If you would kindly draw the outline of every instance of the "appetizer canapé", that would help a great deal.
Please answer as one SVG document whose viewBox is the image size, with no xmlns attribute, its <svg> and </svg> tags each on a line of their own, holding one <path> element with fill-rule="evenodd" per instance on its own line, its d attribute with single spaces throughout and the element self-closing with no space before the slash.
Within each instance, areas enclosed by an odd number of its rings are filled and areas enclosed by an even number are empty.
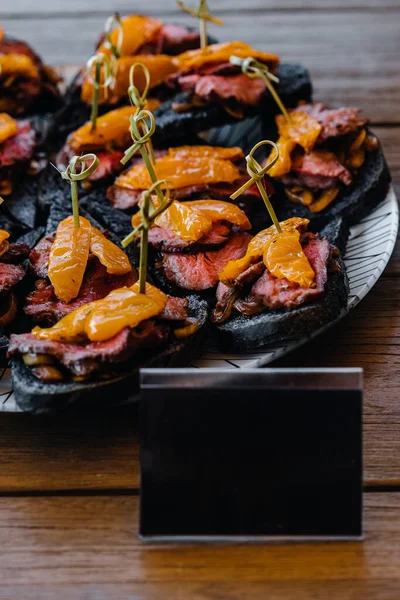
<svg viewBox="0 0 400 600">
<path fill-rule="evenodd" d="M 139 284 L 135 282 L 132 286 L 115 289 L 102 299 L 84 304 L 74 310 L 50 328 L 35 327 L 31 333 L 11 336 L 9 355 L 22 355 L 25 363 L 33 368 L 33 372 L 37 378 L 43 381 L 59 381 L 76 377 L 79 381 L 114 373 L 132 367 L 131 358 L 136 356 L 138 363 L 143 362 L 173 341 L 187 337 L 195 333 L 200 323 L 194 318 L 189 318 L 189 303 L 188 299 L 170 297 L 152 285 L 147 284 L 145 294 L 139 293 Z"/>
<path fill-rule="evenodd" d="M 165 289 L 181 295 L 184 291 L 202 291 L 217 286 L 219 274 L 229 260 L 242 257 L 246 251 L 247 245 L 252 236 L 245 232 L 251 228 L 251 224 L 245 213 L 232 203 L 209 199 L 184 202 L 174 201 L 168 209 L 156 219 L 148 234 L 149 244 L 155 252 L 152 261 L 152 273 L 155 280 Z M 138 214 L 132 218 L 133 228 L 137 227 L 139 220 Z"/>
<path fill-rule="evenodd" d="M 30 254 L 30 271 L 35 281 L 35 289 L 27 296 L 24 309 L 25 313 L 40 323 L 53 324 L 67 314 L 84 304 L 102 298 L 114 289 L 127 285 L 132 285 L 137 279 L 137 274 L 125 253 L 113 242 L 97 228 L 92 226 L 86 218 L 80 216 L 80 227 L 75 228 L 73 217 L 71 216 L 59 223 L 56 233 L 43 238 Z"/>
<path fill-rule="evenodd" d="M 57 86 L 59 79 L 51 68 L 43 64 L 39 56 L 24 42 L 7 37 L 0 27 L 0 112 L 6 112 L 14 116 L 25 115 L 26 113 L 51 111 L 60 106 L 60 94 Z"/>
<path fill-rule="evenodd" d="M 216 331 L 218 342 L 225 349 L 244 350 L 279 340 L 284 341 L 292 336 L 307 335 L 338 316 L 346 306 L 348 290 L 345 269 L 337 249 L 325 236 L 307 232 L 308 219 L 294 217 L 280 223 L 281 233 L 273 226 L 258 233 L 250 242 L 243 258 L 228 262 L 220 274 L 215 308 L 212 314 L 212 322 L 217 326 Z"/>
<path fill-rule="evenodd" d="M 364 215 L 386 194 L 390 180 L 388 170 L 378 140 L 366 127 L 367 119 L 360 115 L 360 109 L 351 107 L 334 109 L 329 109 L 321 103 L 301 105 L 296 109 L 289 112 L 291 120 L 289 123 L 281 114 L 276 117 L 279 136 L 277 143 L 280 153 L 279 161 L 270 169 L 269 175 L 282 185 L 285 198 L 276 200 L 276 209 L 279 217 L 298 215 L 325 220 L 337 214 L 348 215 L 352 221 Z"/>
<path fill-rule="evenodd" d="M 120 50 L 121 56 L 156 54 L 176 55 L 192 48 L 198 48 L 200 41 L 200 37 L 197 31 L 190 30 L 182 26 L 163 23 L 162 20 L 143 15 L 137 15 L 133 14 L 121 18 L 120 22 L 122 26 L 122 42 Z M 106 42 L 104 33 L 102 34 L 98 43 L 97 50 L 106 53 L 110 52 L 109 46 Z M 117 46 L 120 33 L 118 27 L 111 32 L 109 38 L 112 45 Z"/>
</svg>

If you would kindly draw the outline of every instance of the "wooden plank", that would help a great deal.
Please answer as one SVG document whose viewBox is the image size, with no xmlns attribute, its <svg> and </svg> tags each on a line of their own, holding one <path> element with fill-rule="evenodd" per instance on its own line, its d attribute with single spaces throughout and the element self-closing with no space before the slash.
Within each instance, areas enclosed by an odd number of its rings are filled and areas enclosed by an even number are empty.
<svg viewBox="0 0 400 600">
<path fill-rule="evenodd" d="M 400 185 L 400 128 L 396 127 L 385 127 L 375 126 L 373 129 L 374 133 L 378 136 L 381 141 L 383 148 L 391 173 L 393 182 L 397 189 Z"/>
<path fill-rule="evenodd" d="M 232 12 L 239 13 L 249 13 L 285 11 L 291 11 L 295 10 L 304 11 L 338 10 L 342 11 L 360 9 L 381 12 L 385 10 L 396 10 L 399 6 L 399 0 L 381 0 L 378 6 L 375 0 L 352 0 L 351 4 L 346 0 L 320 0 L 317 6 L 313 0 L 285 0 L 284 5 L 278 4 L 273 0 L 254 0 L 244 3 L 240 0 L 220 0 L 208 3 L 213 13 L 221 18 Z M 33 6 L 31 0 L 20 0 L 16 3 L 11 0 L 3 0 L 0 10 L 0 16 L 16 18 L 29 18 L 29 16 L 38 14 L 48 17 L 49 15 L 61 17 L 72 13 L 77 14 L 86 13 L 100 15 L 110 15 L 116 6 L 111 6 L 107 0 L 96 0 L 95 12 L 92 0 L 71 0 L 67 3 L 55 3 L 50 0 L 42 0 Z M 174 0 L 154 0 L 145 7 L 146 14 L 159 18 L 180 19 L 182 13 Z M 130 0 L 118 0 L 117 8 L 121 15 L 134 13 L 137 8 Z M 187 5 L 194 5 L 193 1 L 188 0 Z"/>
<path fill-rule="evenodd" d="M 43 418 L 20 414 L 0 414 L 0 453 L 3 458 L 0 474 L 0 493 L 19 491 L 66 490 L 138 489 L 139 483 L 137 420 L 136 409 L 95 416 L 78 415 Z M 400 318 L 398 304 L 400 293 L 400 278 L 386 277 L 379 282 L 357 308 L 339 324 L 311 343 L 275 363 L 276 366 L 304 367 L 362 367 L 364 371 L 365 398 L 364 403 L 364 477 L 366 486 L 400 485 L 400 402 L 400 379 L 393 374 L 400 372 Z"/>
<path fill-rule="evenodd" d="M 71 490 L 139 488 L 139 469 L 137 431 L 137 411 L 135 406 L 131 408 L 97 415 L 60 415 L 50 418 L 17 413 L 18 414 L 0 414 L 0 452 L 3 456 L 0 474 L 0 493 L 7 491 Z"/>
<path fill-rule="evenodd" d="M 399 104 L 400 98 L 400 76 L 398 68 L 398 59 L 400 44 L 398 33 L 398 13 L 390 11 L 379 13 L 379 27 L 377 27 L 377 13 L 373 11 L 352 11 L 346 12 L 271 12 L 261 11 L 257 16 L 257 27 L 254 26 L 254 15 L 230 13 L 225 18 L 226 26 L 218 30 L 217 35 L 223 40 L 237 38 L 247 40 L 257 47 L 277 52 L 283 60 L 301 62 L 309 67 L 315 84 L 315 97 L 334 105 L 342 103 L 360 105 L 374 122 L 400 122 Z M 32 43 L 48 62 L 55 64 L 70 64 L 83 62 L 93 49 L 93 43 L 103 26 L 104 16 L 83 14 L 78 16 L 72 14 L 63 18 L 53 17 L 46 18 L 45 24 L 38 18 L 23 19 L 3 18 L 2 23 L 7 31 Z M 182 22 L 190 23 L 190 19 L 183 18 Z"/>
<path fill-rule="evenodd" d="M 397 599 L 400 586 L 400 494 L 396 493 L 366 494 L 365 501 L 366 542 L 274 545 L 207 545 L 155 546 L 142 544 L 137 537 L 138 498 L 130 496 L 7 498 L 0 499 L 0 540 L 2 551 L 0 566 L 2 593 L 8 598 L 74 598 L 81 597 L 99 600 L 115 598 L 168 598 L 204 600 L 255 598 L 265 597 L 307 599 L 311 597 L 328 600 L 366 597 L 370 600 Z"/>
</svg>

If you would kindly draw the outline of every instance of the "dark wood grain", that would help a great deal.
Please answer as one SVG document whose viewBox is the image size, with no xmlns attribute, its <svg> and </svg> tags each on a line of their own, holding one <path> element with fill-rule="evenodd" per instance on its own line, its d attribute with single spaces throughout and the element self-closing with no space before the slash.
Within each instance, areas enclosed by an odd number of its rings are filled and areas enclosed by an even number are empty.
<svg viewBox="0 0 400 600">
<path fill-rule="evenodd" d="M 373 122 L 400 122 L 400 76 L 398 66 L 399 45 L 398 26 L 400 12 L 395 9 L 386 11 L 364 10 L 338 11 L 267 11 L 259 10 L 254 17 L 251 2 L 243 13 L 230 11 L 224 17 L 226 25 L 214 32 L 221 40 L 244 39 L 257 47 L 278 53 L 284 61 L 301 62 L 309 67 L 315 86 L 315 97 L 334 105 L 345 103 L 362 107 Z M 43 55 L 47 61 L 53 64 L 72 64 L 84 62 L 93 49 L 93 45 L 103 27 L 104 15 L 88 13 L 77 14 L 67 12 L 62 19 L 56 15 L 46 15 L 45 21 L 34 16 L 30 18 L 1 18 L 5 29 L 14 35 L 30 41 Z M 190 18 L 180 17 L 179 22 L 190 23 Z M 168 19 L 169 11 L 161 16 Z M 171 16 L 177 15 L 175 9 Z"/>
<path fill-rule="evenodd" d="M 358 9 L 379 12 L 390 10 L 395 11 L 399 8 L 398 0 L 381 0 L 378 5 L 375 0 L 354 0 L 350 3 L 345 0 L 319 0 L 318 5 L 312 0 L 287 0 L 278 4 L 273 0 L 251 0 L 245 3 L 241 0 L 217 0 L 209 3 L 215 16 L 223 18 L 233 13 L 237 15 L 250 12 L 257 14 L 263 13 L 289 11 L 314 12 L 328 10 L 352 11 Z M 114 10 L 118 10 L 122 14 L 129 14 L 135 11 L 139 12 L 144 9 L 130 0 L 119 0 L 111 6 L 109 0 L 96 0 L 96 11 L 94 9 L 92 0 L 71 0 L 67 3 L 56 3 L 51 0 L 41 0 L 33 6 L 31 0 L 20 0 L 16 3 L 9 0 L 3 0 L 0 9 L 0 17 L 13 18 L 27 19 L 30 15 L 55 16 L 62 18 L 70 14 L 88 14 L 92 16 L 102 16 L 106 17 Z M 146 7 L 146 14 L 159 18 L 168 18 L 180 20 L 184 16 L 174 0 L 153 0 Z M 188 6 L 195 3 L 188 2 Z"/>
<path fill-rule="evenodd" d="M 281 598 L 356 599 L 360 598 L 394 600 L 400 587 L 400 494 L 396 493 L 368 494 L 365 503 L 365 542 L 290 545 L 146 546 L 137 539 L 138 498 L 133 496 L 113 497 L 108 496 L 84 497 L 14 498 L 0 499 L 0 541 L 3 555 L 0 564 L 1 589 L 3 594 L 8 590 L 10 598 L 52 598 L 43 594 L 47 583 L 55 597 L 90 598 L 98 600 L 114 598 L 183 598 L 210 600 L 276 597 Z"/>
<path fill-rule="evenodd" d="M 0 549 L 0 599 L 75 600 L 145 600 L 173 598 L 179 600 L 258 600 L 262 598 L 309 600 L 397 600 L 400 596 L 400 360 L 400 241 L 384 274 L 372 291 L 347 318 L 318 339 L 275 364 L 279 366 L 363 366 L 365 391 L 364 437 L 365 481 L 369 493 L 365 494 L 366 539 L 364 543 L 251 546 L 146 546 L 137 541 L 138 479 L 137 411 L 131 409 L 109 415 L 38 418 L 17 414 L 0 414 Z M 221 0 L 211 3 L 214 12 L 226 21 L 223 28 L 210 27 L 210 32 L 222 40 L 243 39 L 257 47 L 278 53 L 284 61 L 300 61 L 310 68 L 315 88 L 315 97 L 331 105 L 352 104 L 363 108 L 381 139 L 393 176 L 395 189 L 400 193 L 400 71 L 399 0 L 318 0 L 286 0 L 281 4 L 271 0 Z M 124 12 L 138 10 L 139 4 L 121 0 L 116 5 L 102 0 L 72 0 L 63 3 L 41 0 L 0 1 L 0 22 L 8 33 L 27 40 L 52 64 L 75 65 L 86 60 L 109 12 L 117 8 Z M 178 11 L 174 0 L 153 0 L 145 10 L 170 22 L 194 23 Z M 77 67 L 62 69 L 69 76 Z M 392 491 L 378 494 L 379 489 Z"/>
<path fill-rule="evenodd" d="M 13 491 L 36 490 L 137 489 L 139 484 L 137 428 L 137 412 L 133 409 L 110 415 L 41 418 L 17 414 L 1 414 L 0 454 L 3 458 L 3 465 L 0 471 L 0 493 Z M 366 486 L 400 485 L 400 336 L 399 332 L 400 322 L 398 299 L 400 295 L 400 278 L 386 277 L 381 279 L 357 308 L 340 323 L 312 342 L 286 357 L 276 362 L 276 366 L 307 367 L 362 367 L 364 371 L 365 398 L 364 403 L 364 477 Z"/>
</svg>

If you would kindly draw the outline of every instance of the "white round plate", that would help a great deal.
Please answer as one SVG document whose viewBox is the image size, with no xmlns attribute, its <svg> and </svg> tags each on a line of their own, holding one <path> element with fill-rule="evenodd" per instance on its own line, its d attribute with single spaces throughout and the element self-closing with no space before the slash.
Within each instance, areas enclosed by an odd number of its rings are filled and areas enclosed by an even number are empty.
<svg viewBox="0 0 400 600">
<path fill-rule="evenodd" d="M 359 223 L 350 229 L 350 234 L 346 249 L 345 262 L 350 285 L 350 291 L 347 306 L 335 321 L 314 332 L 310 335 L 291 339 L 281 344 L 267 345 L 244 354 L 222 354 L 210 345 L 206 349 L 203 355 L 190 366 L 201 368 L 251 368 L 263 366 L 297 348 L 324 331 L 342 318 L 360 302 L 378 280 L 389 260 L 396 241 L 398 229 L 398 202 L 392 187 L 376 209 Z M 255 118 L 233 126 L 226 126 L 208 133 L 204 137 L 212 144 L 226 146 L 240 145 L 247 153 L 261 137 L 260 126 Z M 0 372 L 0 411 L 19 412 L 13 396 L 11 381 L 11 371 L 3 368 Z"/>
</svg>

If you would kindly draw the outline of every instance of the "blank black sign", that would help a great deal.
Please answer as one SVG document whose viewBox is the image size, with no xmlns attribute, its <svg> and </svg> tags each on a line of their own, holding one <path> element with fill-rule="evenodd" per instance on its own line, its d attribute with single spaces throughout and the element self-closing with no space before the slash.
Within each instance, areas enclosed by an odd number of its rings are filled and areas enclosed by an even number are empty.
<svg viewBox="0 0 400 600">
<path fill-rule="evenodd" d="M 142 372 L 141 429 L 141 502 L 140 533 L 144 538 L 253 537 L 359 537 L 362 532 L 362 375 L 360 370 L 301 370 L 270 369 L 245 371 L 148 369 Z"/>
</svg>

